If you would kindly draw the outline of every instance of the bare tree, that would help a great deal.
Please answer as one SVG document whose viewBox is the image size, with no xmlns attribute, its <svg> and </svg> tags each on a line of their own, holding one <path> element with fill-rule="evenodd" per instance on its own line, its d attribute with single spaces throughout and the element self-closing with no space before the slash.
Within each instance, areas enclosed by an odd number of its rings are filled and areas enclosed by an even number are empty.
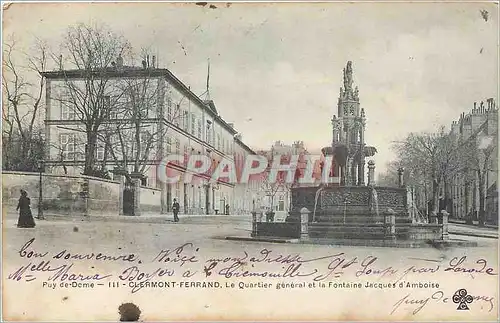
<svg viewBox="0 0 500 323">
<path fill-rule="evenodd" d="M 121 168 L 126 169 L 132 168 L 132 173 L 143 173 L 152 160 L 161 158 L 160 154 L 165 140 L 171 144 L 171 138 L 166 137 L 169 126 L 160 114 L 164 93 L 159 77 L 153 77 L 146 69 L 144 76 L 131 79 L 125 79 L 118 85 L 123 100 L 113 108 L 109 125 L 106 127 L 105 140 L 107 151 L 116 165 Z M 179 104 L 175 106 L 165 107 L 168 109 L 167 118 L 170 123 L 175 122 L 181 118 Z"/>
<path fill-rule="evenodd" d="M 458 158 L 458 149 L 454 138 L 445 132 L 443 127 L 437 133 L 419 133 L 421 134 L 412 133 L 407 136 L 404 141 L 397 143 L 394 147 L 399 154 L 400 158 L 400 164 L 411 174 L 411 178 L 416 185 L 428 179 L 431 184 L 433 207 L 433 211 L 438 212 L 440 190 L 445 182 L 459 169 L 460 165 Z"/>
<path fill-rule="evenodd" d="M 497 166 L 494 162 L 494 158 L 498 145 L 497 132 L 491 135 L 487 135 L 480 131 L 479 133 L 473 136 L 466 141 L 462 143 L 461 155 L 464 165 L 465 175 L 468 176 L 469 171 L 473 171 L 471 175 L 477 179 L 479 199 L 479 212 L 478 217 L 479 225 L 483 226 L 485 223 L 485 205 L 487 178 L 488 171 L 497 171 Z"/>
<path fill-rule="evenodd" d="M 35 57 L 16 49 L 16 40 L 13 38 L 4 44 L 2 81 L 4 97 L 2 142 L 4 153 L 4 165 L 7 169 L 28 170 L 36 169 L 37 159 L 43 158 L 43 149 L 39 150 L 40 133 L 36 123 L 41 106 L 44 89 L 44 79 L 39 73 L 46 69 L 47 57 L 47 45 L 40 40 L 36 41 L 34 50 L 38 53 Z M 27 63 L 22 66 L 16 58 Z"/>
<path fill-rule="evenodd" d="M 92 176 L 95 170 L 98 139 L 103 125 L 109 118 L 111 107 L 119 101 L 121 93 L 113 93 L 112 73 L 116 73 L 116 61 L 124 59 L 130 52 L 130 43 L 121 36 L 114 33 L 106 26 L 91 26 L 83 24 L 79 24 L 69 28 L 60 49 L 65 55 L 52 55 L 59 65 L 64 80 L 59 98 L 54 98 L 74 114 L 74 119 L 80 124 L 72 130 L 85 133 L 84 154 L 84 174 Z"/>
<path fill-rule="evenodd" d="M 268 160 L 268 166 L 265 172 L 262 173 L 261 178 L 261 189 L 269 199 L 270 206 L 270 212 L 274 212 L 274 203 L 276 195 L 279 191 L 287 192 L 291 187 L 295 183 L 287 183 L 286 178 L 288 173 L 284 172 L 278 172 L 276 178 L 272 179 L 270 175 L 272 170 L 273 158 L 274 160 L 273 152 L 270 153 L 262 152 L 260 154 L 265 156 Z M 281 163 L 284 164 L 289 156 L 283 155 L 281 158 Z"/>
</svg>

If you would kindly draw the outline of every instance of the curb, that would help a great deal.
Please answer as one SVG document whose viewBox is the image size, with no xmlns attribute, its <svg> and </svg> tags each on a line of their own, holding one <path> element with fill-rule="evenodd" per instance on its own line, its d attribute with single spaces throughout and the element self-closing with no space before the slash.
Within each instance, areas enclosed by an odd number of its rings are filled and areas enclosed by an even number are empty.
<svg viewBox="0 0 500 323">
<path fill-rule="evenodd" d="M 435 248 L 439 249 L 453 247 L 476 247 L 478 246 L 477 242 L 461 240 L 446 240 L 448 241 L 437 240 L 433 242 L 423 241 L 406 241 L 396 242 L 381 240 L 347 240 L 311 239 L 307 240 L 265 237 L 244 237 L 226 236 L 224 240 L 237 241 L 258 242 L 299 244 L 318 245 L 343 246 L 369 247 L 396 248 Z"/>
<path fill-rule="evenodd" d="M 469 227 L 478 227 L 478 225 L 474 224 L 468 224 L 464 221 L 465 222 L 449 220 L 448 223 L 451 224 L 455 224 L 464 226 Z M 488 229 L 498 230 L 499 228 L 499 226 L 497 225 L 491 224 L 487 224 L 482 228 L 490 228 Z"/>
<path fill-rule="evenodd" d="M 299 239 L 290 239 L 282 238 L 262 237 L 258 238 L 246 237 L 240 237 L 228 236 L 224 238 L 225 240 L 238 241 L 260 242 L 279 243 L 299 243 Z"/>
<path fill-rule="evenodd" d="M 459 232 L 449 231 L 448 233 L 450 234 L 464 236 L 477 237 L 481 238 L 498 239 L 498 236 L 487 235 L 471 233 Z"/>
</svg>

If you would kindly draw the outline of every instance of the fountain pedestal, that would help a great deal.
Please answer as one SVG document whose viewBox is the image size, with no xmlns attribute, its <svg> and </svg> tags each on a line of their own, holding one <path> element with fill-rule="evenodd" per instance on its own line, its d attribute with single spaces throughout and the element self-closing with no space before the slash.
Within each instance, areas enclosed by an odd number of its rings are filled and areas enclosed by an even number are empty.
<svg viewBox="0 0 500 323">
<path fill-rule="evenodd" d="M 346 186 L 328 186 L 326 187 L 302 187 L 292 188 L 291 209 L 287 222 L 303 225 L 306 216 L 309 220 L 307 230 L 309 239 L 317 239 L 337 241 L 342 240 L 361 240 L 410 241 L 441 240 L 443 236 L 442 224 L 413 224 L 408 212 L 406 187 Z M 303 212 L 305 208 L 312 211 L 307 214 Z"/>
</svg>

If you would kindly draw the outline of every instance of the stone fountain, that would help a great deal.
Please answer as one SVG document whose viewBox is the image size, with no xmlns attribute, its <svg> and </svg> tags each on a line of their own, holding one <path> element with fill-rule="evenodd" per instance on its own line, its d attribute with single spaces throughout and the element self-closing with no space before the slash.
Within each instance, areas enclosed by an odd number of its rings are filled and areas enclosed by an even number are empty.
<svg viewBox="0 0 500 323">
<path fill-rule="evenodd" d="M 418 223 L 410 216 L 407 190 L 402 181 L 403 170 L 399 169 L 399 182 L 393 187 L 381 187 L 375 185 L 375 164 L 372 160 L 368 161 L 368 170 L 367 183 L 365 183 L 365 160 L 377 153 L 377 148 L 365 144 L 366 114 L 360 106 L 358 87 L 353 88 L 352 63 L 349 61 L 343 71 L 343 82 L 337 104 L 338 114 L 332 117 L 333 137 L 331 146 L 322 149 L 323 156 L 332 156 L 334 161 L 331 171 L 333 175 L 340 178 L 340 184 L 329 183 L 314 187 L 292 187 L 291 198 L 291 209 L 286 222 L 291 225 L 301 223 L 299 235 L 295 230 L 295 235 L 318 241 L 352 244 L 379 245 L 409 244 L 411 245 L 448 240 L 447 227 L 447 215 L 442 216 L 442 223 Z M 308 214 L 305 218 L 304 213 Z"/>
<path fill-rule="evenodd" d="M 352 69 L 352 62 L 349 61 L 343 71 L 343 83 L 337 105 L 338 115 L 334 115 L 332 119 L 333 130 L 331 146 L 322 149 L 323 155 L 333 157 L 334 162 L 330 172 L 341 180 L 336 183 L 327 183 L 314 187 L 296 187 L 291 189 L 291 209 L 285 222 L 268 223 L 257 221 L 257 213 L 253 212 L 251 238 L 243 238 L 248 239 L 273 242 L 277 239 L 285 239 L 307 243 L 405 247 L 447 245 L 474 246 L 478 243 L 459 240 L 450 240 L 448 234 L 448 215 L 444 210 L 438 224 L 436 216 L 431 223 L 424 222 L 410 215 L 413 207 L 403 181 L 403 169 L 398 169 L 399 181 L 392 187 L 383 187 L 375 185 L 375 164 L 372 159 L 367 162 L 368 176 L 365 184 L 365 160 L 378 152 L 376 148 L 365 144 L 366 115 L 364 109 L 360 108 L 358 87 L 353 88 Z"/>
</svg>

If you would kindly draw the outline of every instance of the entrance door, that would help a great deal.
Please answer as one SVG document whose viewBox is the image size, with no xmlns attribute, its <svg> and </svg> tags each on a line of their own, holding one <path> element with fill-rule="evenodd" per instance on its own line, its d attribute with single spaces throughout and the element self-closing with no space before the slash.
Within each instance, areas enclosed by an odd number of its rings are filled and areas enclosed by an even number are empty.
<svg viewBox="0 0 500 323">
<path fill-rule="evenodd" d="M 209 215 L 210 213 L 210 202 L 209 197 L 210 197 L 209 193 L 210 189 L 209 191 L 210 186 L 208 185 L 206 185 L 205 188 L 205 211 L 206 215 Z"/>
<path fill-rule="evenodd" d="M 184 203 L 184 214 L 188 214 L 188 196 L 187 187 L 188 187 L 186 183 L 184 183 L 183 186 Z"/>
<path fill-rule="evenodd" d="M 134 216 L 134 207 L 135 201 L 134 202 L 135 193 L 134 195 L 135 189 L 133 184 L 130 180 L 126 179 L 125 184 L 125 186 L 123 192 L 123 214 L 126 215 L 130 216 Z"/>
<path fill-rule="evenodd" d="M 170 212 L 172 207 L 172 189 L 171 184 L 167 184 L 167 212 Z"/>
</svg>

